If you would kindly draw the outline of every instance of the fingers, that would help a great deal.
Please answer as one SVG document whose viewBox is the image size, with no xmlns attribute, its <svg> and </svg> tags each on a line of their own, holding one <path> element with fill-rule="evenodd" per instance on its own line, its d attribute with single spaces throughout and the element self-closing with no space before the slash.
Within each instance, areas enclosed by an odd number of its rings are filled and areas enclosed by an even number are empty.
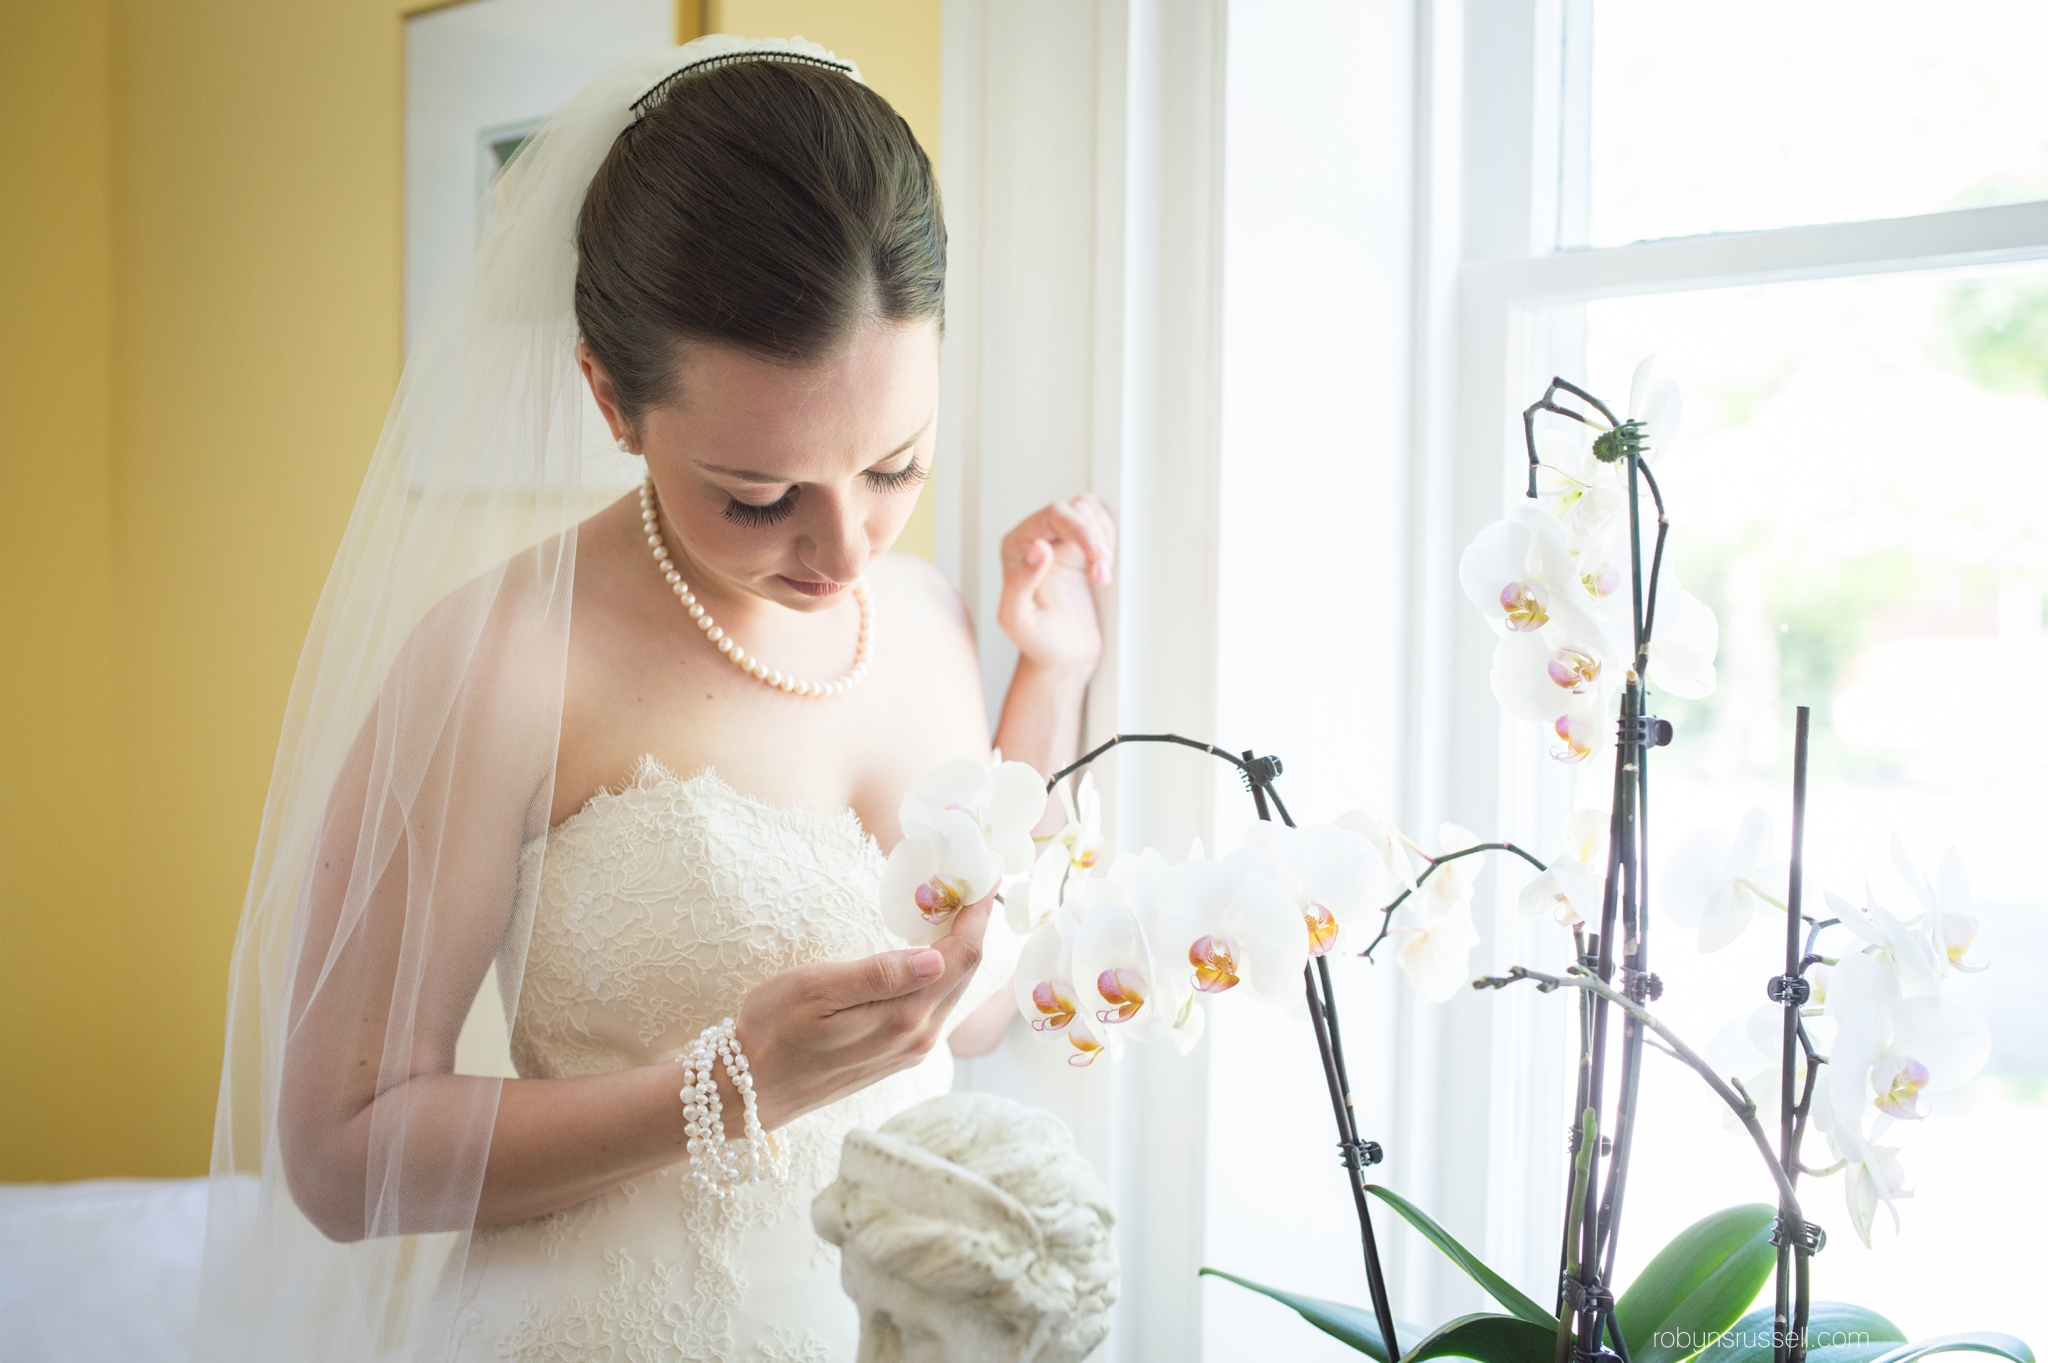
<svg viewBox="0 0 2048 1363">
<path fill-rule="evenodd" d="M 1056 550 L 1066 544 L 1076 550 L 1090 582 L 1105 584 L 1112 579 L 1116 548 L 1116 532 L 1113 518 L 1106 507 L 1090 493 L 1051 504 L 1024 520 L 1005 537 L 1002 556 L 1006 572 L 1038 567 L 1031 555 L 1033 544 L 1044 541 Z"/>
<path fill-rule="evenodd" d="M 928 947 L 918 949 L 886 952 L 849 961 L 817 963 L 803 968 L 812 973 L 812 993 L 829 1013 L 909 995 L 939 980 L 946 972 L 950 961 L 943 951 Z"/>
</svg>

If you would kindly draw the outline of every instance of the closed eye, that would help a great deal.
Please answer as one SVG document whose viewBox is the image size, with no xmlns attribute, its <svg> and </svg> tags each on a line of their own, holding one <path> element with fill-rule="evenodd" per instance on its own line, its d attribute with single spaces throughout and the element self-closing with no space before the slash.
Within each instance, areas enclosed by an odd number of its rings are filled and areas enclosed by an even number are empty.
<svg viewBox="0 0 2048 1363">
<path fill-rule="evenodd" d="M 731 497 L 721 515 L 731 523 L 756 528 L 771 526 L 782 522 L 794 513 L 798 492 L 797 487 L 791 486 L 777 501 L 766 504 L 750 504 Z"/>
<path fill-rule="evenodd" d="M 894 492 L 921 484 L 928 477 L 929 465 L 917 463 L 914 457 L 903 469 L 890 472 L 880 472 L 872 469 L 865 471 L 862 475 L 870 487 L 879 492 Z"/>
</svg>

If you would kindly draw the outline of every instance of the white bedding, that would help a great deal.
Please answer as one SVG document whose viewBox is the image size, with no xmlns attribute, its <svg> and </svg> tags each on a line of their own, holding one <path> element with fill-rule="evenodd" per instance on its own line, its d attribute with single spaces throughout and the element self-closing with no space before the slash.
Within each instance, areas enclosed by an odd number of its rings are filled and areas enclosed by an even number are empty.
<svg viewBox="0 0 2048 1363">
<path fill-rule="evenodd" d="M 63 1184 L 0 1185 L 0 1363 L 188 1363 L 206 1215 L 207 1180 L 100 1180 Z"/>
</svg>

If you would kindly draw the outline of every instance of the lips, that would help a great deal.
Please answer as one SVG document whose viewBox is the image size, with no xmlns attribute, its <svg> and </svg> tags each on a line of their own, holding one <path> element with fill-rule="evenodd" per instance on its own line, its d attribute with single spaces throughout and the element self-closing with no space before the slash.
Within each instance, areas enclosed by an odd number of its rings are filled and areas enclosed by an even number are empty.
<svg viewBox="0 0 2048 1363">
<path fill-rule="evenodd" d="M 778 580 L 798 592 L 808 596 L 821 598 L 832 595 L 844 590 L 843 584 L 827 580 L 810 580 L 793 578 L 786 575 L 778 575 Z"/>
</svg>

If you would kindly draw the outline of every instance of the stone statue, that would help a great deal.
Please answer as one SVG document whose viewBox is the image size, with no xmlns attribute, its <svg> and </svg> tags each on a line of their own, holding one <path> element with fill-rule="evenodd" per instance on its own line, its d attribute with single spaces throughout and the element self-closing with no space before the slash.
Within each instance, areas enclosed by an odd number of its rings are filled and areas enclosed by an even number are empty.
<svg viewBox="0 0 2048 1363">
<path fill-rule="evenodd" d="M 838 1180 L 818 1195 L 811 1210 L 817 1232 L 842 1249 L 842 1286 L 860 1310 L 859 1363 L 1078 1363 L 1105 1337 L 1118 1283 L 1107 1194 L 1058 1119 L 1042 1110 L 991 1095 L 962 1091 L 933 1098 L 902 1112 L 877 1131 L 853 1130 L 844 1139 Z"/>
</svg>

